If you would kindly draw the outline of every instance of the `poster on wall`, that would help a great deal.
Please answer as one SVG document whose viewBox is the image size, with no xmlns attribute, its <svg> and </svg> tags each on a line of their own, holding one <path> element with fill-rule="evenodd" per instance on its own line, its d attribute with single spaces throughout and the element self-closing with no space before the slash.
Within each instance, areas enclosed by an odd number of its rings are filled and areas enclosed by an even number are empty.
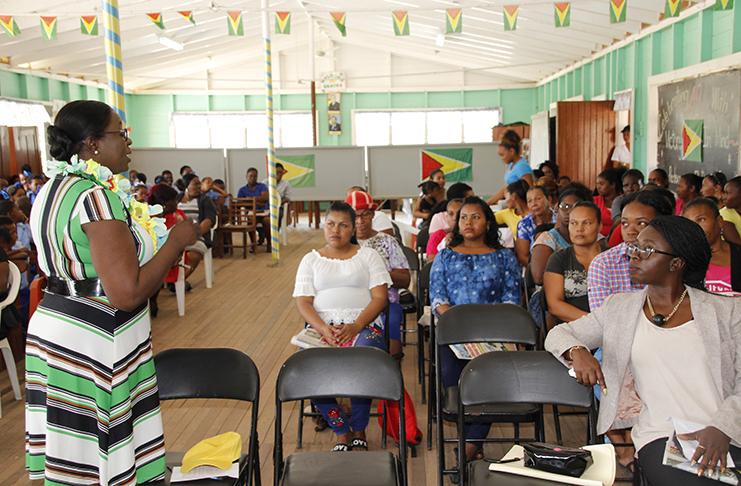
<svg viewBox="0 0 741 486">
<path fill-rule="evenodd" d="M 342 92 L 346 90 L 345 79 L 345 72 L 327 72 L 321 74 L 320 81 L 320 92 L 325 93 L 331 93 Z"/>
<path fill-rule="evenodd" d="M 341 120 L 341 115 L 338 113 L 328 113 L 328 133 L 331 135 L 342 135 Z"/>
<path fill-rule="evenodd" d="M 327 93 L 327 112 L 333 112 L 337 113 L 341 111 L 340 107 L 341 99 L 341 93 Z"/>
</svg>

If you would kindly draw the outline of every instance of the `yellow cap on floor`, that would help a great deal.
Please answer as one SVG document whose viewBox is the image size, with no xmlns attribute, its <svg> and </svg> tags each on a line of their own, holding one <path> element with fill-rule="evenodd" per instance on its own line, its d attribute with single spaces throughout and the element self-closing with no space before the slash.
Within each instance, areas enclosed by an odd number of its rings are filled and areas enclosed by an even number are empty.
<svg viewBox="0 0 741 486">
<path fill-rule="evenodd" d="M 234 461 L 239 459 L 242 451 L 242 443 L 241 436 L 235 432 L 228 432 L 223 434 L 203 440 L 198 443 L 194 446 L 184 455 L 181 467 L 181 471 L 185 473 L 196 467 L 206 465 L 213 466 L 225 470 L 229 469 Z"/>
</svg>

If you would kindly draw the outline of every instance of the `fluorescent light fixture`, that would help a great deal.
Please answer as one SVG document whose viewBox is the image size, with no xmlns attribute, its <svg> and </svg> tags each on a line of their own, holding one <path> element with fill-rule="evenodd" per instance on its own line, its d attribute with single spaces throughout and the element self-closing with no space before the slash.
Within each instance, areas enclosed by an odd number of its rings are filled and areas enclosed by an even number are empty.
<svg viewBox="0 0 741 486">
<path fill-rule="evenodd" d="M 181 43 L 164 36 L 158 36 L 158 41 L 164 46 L 171 49 L 178 51 L 182 51 L 184 48 L 184 44 Z"/>
<path fill-rule="evenodd" d="M 439 47 L 443 47 L 445 42 L 445 34 L 441 32 L 436 35 L 436 46 Z"/>
</svg>

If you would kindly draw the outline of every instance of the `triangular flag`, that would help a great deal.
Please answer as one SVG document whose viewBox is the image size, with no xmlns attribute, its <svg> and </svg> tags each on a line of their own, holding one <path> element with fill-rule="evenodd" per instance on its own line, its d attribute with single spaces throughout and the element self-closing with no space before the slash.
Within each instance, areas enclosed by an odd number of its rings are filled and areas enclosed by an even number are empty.
<svg viewBox="0 0 741 486">
<path fill-rule="evenodd" d="M 44 40 L 57 40 L 57 16 L 49 17 L 41 16 L 42 38 Z"/>
<path fill-rule="evenodd" d="M 312 153 L 311 155 L 276 155 L 275 159 L 276 163 L 280 163 L 283 165 L 285 172 L 282 179 L 289 181 L 292 187 L 315 187 L 315 157 Z"/>
<path fill-rule="evenodd" d="M 193 17 L 192 11 L 178 11 L 179 14 L 194 25 L 196 25 L 196 23 Z"/>
<path fill-rule="evenodd" d="M 162 14 L 160 13 L 147 13 L 146 16 L 156 25 L 161 29 L 165 29 L 164 23 L 163 21 Z"/>
<path fill-rule="evenodd" d="M 21 32 L 13 16 L 0 16 L 0 23 L 5 31 L 8 37 L 13 37 L 21 33 Z"/>
<path fill-rule="evenodd" d="M 92 35 L 98 35 L 98 22 L 96 16 L 81 16 L 80 21 L 81 34 Z"/>
<path fill-rule="evenodd" d="M 676 17 L 680 15 L 681 10 L 681 6 L 682 0 L 666 0 L 666 3 L 664 15 L 665 18 Z"/>
<path fill-rule="evenodd" d="M 393 11 L 392 13 L 395 35 L 400 36 L 410 35 L 409 20 L 407 11 Z"/>
<path fill-rule="evenodd" d="M 683 126 L 682 134 L 683 142 L 683 155 L 682 159 L 687 161 L 702 162 L 703 160 L 703 154 L 702 149 L 704 120 L 685 120 Z"/>
<path fill-rule="evenodd" d="M 462 16 L 461 9 L 460 8 L 456 9 L 446 9 L 446 34 L 458 33 L 462 33 Z"/>
<path fill-rule="evenodd" d="M 422 180 L 427 180 L 431 172 L 437 169 L 442 170 L 446 176 L 446 180 L 455 181 L 472 181 L 472 160 L 473 148 L 464 148 L 462 149 L 437 149 L 433 151 L 425 150 L 421 150 L 422 174 Z"/>
<path fill-rule="evenodd" d="M 519 6 L 504 6 L 504 23 L 505 31 L 512 31 L 516 30 L 517 19 L 519 10 Z"/>
<path fill-rule="evenodd" d="M 275 34 L 290 34 L 291 24 L 291 12 L 276 12 L 275 25 Z"/>
<path fill-rule="evenodd" d="M 346 12 L 330 12 L 331 16 L 336 26 L 341 33 L 343 37 L 346 36 Z"/>
<path fill-rule="evenodd" d="M 734 6 L 734 0 L 716 0 L 715 6 L 714 9 L 716 11 L 728 10 L 732 10 Z"/>
<path fill-rule="evenodd" d="M 244 34 L 243 28 L 242 13 L 241 11 L 227 11 L 227 18 L 228 22 L 229 36 L 243 36 Z"/>
<path fill-rule="evenodd" d="M 554 3 L 555 11 L 555 23 L 556 27 L 570 27 L 570 2 L 566 2 L 564 3 Z"/>
<path fill-rule="evenodd" d="M 610 23 L 621 23 L 626 21 L 627 17 L 627 0 L 610 0 Z"/>
</svg>

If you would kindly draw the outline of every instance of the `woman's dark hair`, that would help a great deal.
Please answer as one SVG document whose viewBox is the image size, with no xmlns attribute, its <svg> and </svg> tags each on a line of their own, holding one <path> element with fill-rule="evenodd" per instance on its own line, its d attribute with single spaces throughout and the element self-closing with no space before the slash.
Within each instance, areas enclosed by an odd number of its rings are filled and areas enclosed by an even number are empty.
<svg viewBox="0 0 741 486">
<path fill-rule="evenodd" d="M 559 203 L 561 203 L 565 197 L 572 195 L 578 197 L 580 201 L 584 201 L 593 202 L 591 192 L 587 187 L 582 184 L 577 183 L 573 183 L 566 186 L 559 196 Z"/>
<path fill-rule="evenodd" d="M 627 177 L 630 176 L 636 177 L 641 183 L 642 185 L 645 181 L 644 175 L 640 170 L 636 169 L 630 169 L 623 173 L 620 181 L 624 182 Z"/>
<path fill-rule="evenodd" d="M 712 199 L 708 198 L 700 197 L 691 200 L 685 207 L 683 212 L 685 212 L 689 209 L 695 206 L 701 206 L 711 211 L 716 219 L 720 214 L 719 209 L 716 202 Z"/>
<path fill-rule="evenodd" d="M 147 200 L 148 204 L 153 205 L 164 205 L 165 203 L 178 197 L 178 192 L 172 187 L 168 185 L 162 184 L 158 184 L 153 187 L 149 192 Z"/>
<path fill-rule="evenodd" d="M 566 175 L 561 175 L 563 176 L 558 177 L 557 181 L 560 183 L 562 180 L 566 180 L 567 182 L 567 184 L 572 182 L 570 177 Z"/>
<path fill-rule="evenodd" d="M 510 129 L 505 131 L 501 136 L 500 140 L 500 144 L 507 149 L 514 149 L 516 154 L 520 154 L 521 150 L 521 138 L 519 134 L 513 130 Z"/>
<path fill-rule="evenodd" d="M 727 184 L 732 184 L 741 189 L 741 176 L 737 176 L 727 181 Z"/>
<path fill-rule="evenodd" d="M 642 190 L 631 194 L 623 198 L 620 205 L 621 213 L 622 213 L 627 205 L 635 202 L 643 205 L 652 207 L 654 209 L 657 216 L 667 216 L 675 214 L 675 209 L 665 197 L 656 189 L 652 190 Z"/>
<path fill-rule="evenodd" d="M 171 171 L 166 169 L 167 170 L 163 170 L 161 175 L 163 176 L 167 175 L 171 175 L 171 176 L 173 175 Z"/>
<path fill-rule="evenodd" d="M 533 176 L 534 180 L 538 180 L 539 179 L 545 175 L 543 171 L 540 169 L 534 169 L 533 172 Z"/>
<path fill-rule="evenodd" d="M 432 181 L 432 180 L 437 174 L 438 173 L 443 173 L 445 172 L 440 169 L 435 169 L 429 174 L 428 179 L 428 180 Z"/>
<path fill-rule="evenodd" d="M 528 182 L 523 179 L 520 179 L 514 182 L 513 182 L 508 185 L 506 190 L 511 194 L 517 195 L 522 201 L 526 201 L 527 196 L 527 192 L 530 187 Z"/>
<path fill-rule="evenodd" d="M 696 289 L 705 290 L 704 283 L 712 255 L 711 248 L 704 231 L 697 223 L 681 216 L 660 216 L 650 221 L 649 226 L 657 230 L 665 239 L 671 248 L 671 251 L 685 262 L 685 270 L 683 276 L 683 284 Z"/>
<path fill-rule="evenodd" d="M 651 191 L 656 193 L 662 196 L 668 200 L 672 207 L 672 208 L 676 208 L 676 199 L 674 195 L 671 191 L 664 187 L 659 186 L 655 183 L 649 182 L 642 189 L 642 191 Z"/>
<path fill-rule="evenodd" d="M 460 182 L 456 182 L 449 187 L 446 192 L 446 199 L 460 199 L 464 198 L 467 192 L 472 191 L 472 187 L 466 183 Z"/>
<path fill-rule="evenodd" d="M 559 178 L 559 172 L 560 172 L 559 168 L 557 164 L 548 160 L 540 164 L 538 168 L 542 170 L 545 166 L 546 167 L 550 168 L 553 173 L 553 179 L 557 181 Z"/>
<path fill-rule="evenodd" d="M 685 180 L 688 185 L 695 187 L 696 193 L 699 194 L 701 193 L 702 185 L 702 178 L 693 173 L 688 173 L 681 176 L 680 178 Z"/>
<path fill-rule="evenodd" d="M 487 202 L 476 196 L 469 196 L 463 200 L 461 210 L 466 206 L 471 205 L 475 205 L 479 206 L 485 217 L 488 229 L 484 235 L 484 243 L 489 247 L 496 250 L 503 248 L 499 236 L 499 230 L 493 213 Z M 451 240 L 449 244 L 450 249 L 463 243 L 464 239 L 460 232 L 459 226 L 460 214 L 460 209 L 456 219 L 456 223 L 453 228 Z"/>
<path fill-rule="evenodd" d="M 423 182 L 417 186 L 421 189 L 423 194 L 426 195 L 430 194 L 434 192 L 440 187 L 439 184 L 431 180 L 428 180 Z"/>
<path fill-rule="evenodd" d="M 540 190 L 547 199 L 550 198 L 550 193 L 546 187 L 541 185 L 536 185 L 528 189 L 528 193 L 535 190 Z"/>
<path fill-rule="evenodd" d="M 141 172 L 138 172 L 137 174 L 137 178 L 142 184 L 146 184 L 147 180 L 147 175 Z"/>
<path fill-rule="evenodd" d="M 604 171 L 599 174 L 598 177 L 604 179 L 609 184 L 614 185 L 615 189 L 618 194 L 622 193 L 622 185 L 621 174 L 616 169 L 612 168 Z"/>
<path fill-rule="evenodd" d="M 20 178 L 18 174 L 15 174 L 10 177 L 9 182 L 10 186 L 11 186 L 20 181 Z"/>
<path fill-rule="evenodd" d="M 704 177 L 710 179 L 713 184 L 721 186 L 722 190 L 728 181 L 727 178 L 723 172 L 717 171 L 719 172 L 711 173 Z"/>
<path fill-rule="evenodd" d="M 0 241 L 1 241 L 6 244 L 9 245 L 13 244 L 12 237 L 9 230 L 4 226 L 0 226 Z"/>
<path fill-rule="evenodd" d="M 193 172 L 191 172 L 182 177 L 184 188 L 183 190 L 187 189 L 193 179 L 198 178 L 198 176 Z"/>
<path fill-rule="evenodd" d="M 193 169 L 190 166 L 186 165 L 183 166 L 182 165 L 179 171 L 179 172 L 182 178 L 183 172 L 187 169 Z"/>
<path fill-rule="evenodd" d="M 593 211 L 595 215 L 596 220 L 601 224 L 602 218 L 602 214 L 600 208 L 594 203 L 590 200 L 582 200 L 574 205 L 572 208 L 572 211 L 577 208 L 587 208 Z"/>
<path fill-rule="evenodd" d="M 110 124 L 113 111 L 107 104 L 97 101 L 80 100 L 67 103 L 58 113 L 53 124 L 47 128 L 47 141 L 50 155 L 56 160 L 69 162 L 72 156 L 79 153 L 85 141 L 88 137 L 100 138 L 108 125 Z"/>
<path fill-rule="evenodd" d="M 664 181 L 668 181 L 669 178 L 667 173 L 664 169 L 658 168 L 654 169 L 653 168 L 652 172 L 656 172 L 661 176 Z"/>
</svg>

